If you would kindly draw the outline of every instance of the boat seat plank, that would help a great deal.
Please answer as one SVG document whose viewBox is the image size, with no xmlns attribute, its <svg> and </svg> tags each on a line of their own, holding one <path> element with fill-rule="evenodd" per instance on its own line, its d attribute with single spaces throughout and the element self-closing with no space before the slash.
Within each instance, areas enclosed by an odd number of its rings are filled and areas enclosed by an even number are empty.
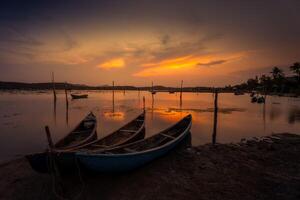
<svg viewBox="0 0 300 200">
<path fill-rule="evenodd" d="M 141 120 L 137 119 L 134 121 L 139 121 L 143 122 L 145 120 Z"/>
<path fill-rule="evenodd" d="M 106 148 L 110 146 L 96 144 L 93 144 L 90 146 L 95 147 L 99 147 Z"/>
<path fill-rule="evenodd" d="M 129 152 L 134 153 L 138 151 L 128 148 L 124 148 L 124 150 Z"/>
<path fill-rule="evenodd" d="M 79 133 L 90 132 L 92 130 L 88 129 L 87 130 L 75 131 L 70 132 L 73 133 L 77 133 L 75 134 Z"/>
<path fill-rule="evenodd" d="M 169 138 L 174 139 L 175 139 L 175 137 L 161 133 L 161 135 L 162 135 Z"/>
<path fill-rule="evenodd" d="M 137 131 L 138 130 L 130 130 L 122 129 L 118 131 L 125 132 L 132 132 L 133 133 Z"/>
</svg>

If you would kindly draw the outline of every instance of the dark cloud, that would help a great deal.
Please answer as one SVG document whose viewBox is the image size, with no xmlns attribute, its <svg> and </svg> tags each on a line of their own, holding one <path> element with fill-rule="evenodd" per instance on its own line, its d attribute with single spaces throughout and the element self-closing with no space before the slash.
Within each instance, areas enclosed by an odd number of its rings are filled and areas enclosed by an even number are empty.
<svg viewBox="0 0 300 200">
<path fill-rule="evenodd" d="M 217 61 L 213 61 L 206 63 L 198 63 L 197 65 L 199 66 L 210 67 L 214 65 L 217 65 L 222 64 L 228 61 L 229 60 L 215 60 Z"/>
<path fill-rule="evenodd" d="M 165 35 L 161 38 L 161 44 L 164 45 L 164 46 L 169 44 L 171 39 L 170 35 L 167 34 Z"/>
<path fill-rule="evenodd" d="M 0 30 L 1 30 L 0 35 L 0 42 L 3 43 L 12 43 L 16 45 L 29 46 L 40 46 L 44 43 L 31 36 L 23 30 L 21 30 L 11 26 L 8 27 L 1 27 Z"/>
</svg>

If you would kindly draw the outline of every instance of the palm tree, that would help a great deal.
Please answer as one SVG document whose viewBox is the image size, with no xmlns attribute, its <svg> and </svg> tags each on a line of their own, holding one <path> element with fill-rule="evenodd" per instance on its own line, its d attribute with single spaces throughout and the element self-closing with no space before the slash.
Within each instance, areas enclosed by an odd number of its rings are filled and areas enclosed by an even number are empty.
<svg viewBox="0 0 300 200">
<path fill-rule="evenodd" d="M 274 80 L 279 80 L 283 78 L 284 77 L 284 73 L 283 72 L 280 68 L 276 67 L 273 67 L 272 71 L 270 72 L 272 75 Z"/>
<path fill-rule="evenodd" d="M 290 65 L 290 70 L 294 72 L 298 77 L 298 81 L 300 81 L 300 63 L 298 62 L 294 63 L 291 67 Z"/>
</svg>

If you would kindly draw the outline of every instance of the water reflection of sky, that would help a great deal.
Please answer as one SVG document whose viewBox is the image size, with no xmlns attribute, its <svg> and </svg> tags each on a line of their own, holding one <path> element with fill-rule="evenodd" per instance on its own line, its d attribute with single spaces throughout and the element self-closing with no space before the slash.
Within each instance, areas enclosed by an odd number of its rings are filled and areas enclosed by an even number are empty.
<svg viewBox="0 0 300 200">
<path fill-rule="evenodd" d="M 0 93 L 0 126 L 1 130 L 0 137 L 0 161 L 10 159 L 17 155 L 42 150 L 46 144 L 46 139 L 44 131 L 44 125 L 49 125 L 55 141 L 62 137 L 67 133 L 91 110 L 95 113 L 98 119 L 98 136 L 102 137 L 117 129 L 129 121 L 142 112 L 143 102 L 142 97 L 146 96 L 146 137 L 154 134 L 168 127 L 189 113 L 193 114 L 192 139 L 193 145 L 197 145 L 211 142 L 212 138 L 213 122 L 213 95 L 206 93 L 184 93 L 181 107 L 180 105 L 179 94 L 157 93 L 152 100 L 150 92 L 115 92 L 115 104 L 112 103 L 112 94 L 110 91 L 98 92 L 89 92 L 89 99 L 69 100 L 69 106 L 66 110 L 64 91 L 59 91 L 56 105 L 54 104 L 51 92 L 29 92 L 23 91 L 21 92 L 4 92 Z M 219 107 L 217 141 L 221 143 L 235 142 L 243 138 L 266 135 L 275 132 L 299 132 L 300 128 L 300 99 L 281 97 L 267 97 L 267 104 L 252 104 L 248 95 L 240 96 L 235 96 L 231 94 L 219 94 Z"/>
</svg>

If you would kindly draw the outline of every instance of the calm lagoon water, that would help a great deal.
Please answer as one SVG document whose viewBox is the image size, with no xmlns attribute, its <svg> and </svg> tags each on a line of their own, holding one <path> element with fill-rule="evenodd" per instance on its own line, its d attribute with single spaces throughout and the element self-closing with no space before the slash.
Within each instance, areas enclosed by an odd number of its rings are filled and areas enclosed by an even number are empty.
<svg viewBox="0 0 300 200">
<path fill-rule="evenodd" d="M 108 134 L 117 129 L 129 121 L 142 112 L 143 102 L 142 97 L 145 96 L 146 100 L 146 137 L 150 136 L 168 127 L 186 115 L 191 113 L 193 117 L 193 123 L 191 131 L 192 135 L 192 145 L 198 145 L 212 142 L 213 118 L 213 95 L 210 93 L 183 93 L 183 99 L 181 107 L 180 105 L 179 94 L 157 93 L 152 100 L 152 94 L 148 92 L 125 91 L 115 91 L 115 102 L 114 107 L 112 101 L 112 91 L 86 91 L 89 95 L 88 99 L 73 100 L 69 99 L 69 105 L 68 109 L 66 108 L 64 91 L 58 91 L 56 106 L 53 101 L 53 96 L 51 91 L 27 92 L 29 91 L 19 91 L 17 92 L 0 92 L 0 162 L 12 159 L 25 154 L 43 150 L 46 146 L 46 138 L 44 130 L 45 125 L 49 126 L 52 134 L 53 140 L 56 141 L 73 129 L 89 111 L 93 111 L 96 115 L 98 120 L 98 137 L 100 138 Z M 219 94 L 219 109 L 216 142 L 221 143 L 239 142 L 242 138 L 248 138 L 259 136 L 268 135 L 272 133 L 287 132 L 300 133 L 300 98 L 277 97 L 267 96 L 267 104 L 251 104 L 249 95 L 235 96 L 232 94 Z"/>
</svg>

